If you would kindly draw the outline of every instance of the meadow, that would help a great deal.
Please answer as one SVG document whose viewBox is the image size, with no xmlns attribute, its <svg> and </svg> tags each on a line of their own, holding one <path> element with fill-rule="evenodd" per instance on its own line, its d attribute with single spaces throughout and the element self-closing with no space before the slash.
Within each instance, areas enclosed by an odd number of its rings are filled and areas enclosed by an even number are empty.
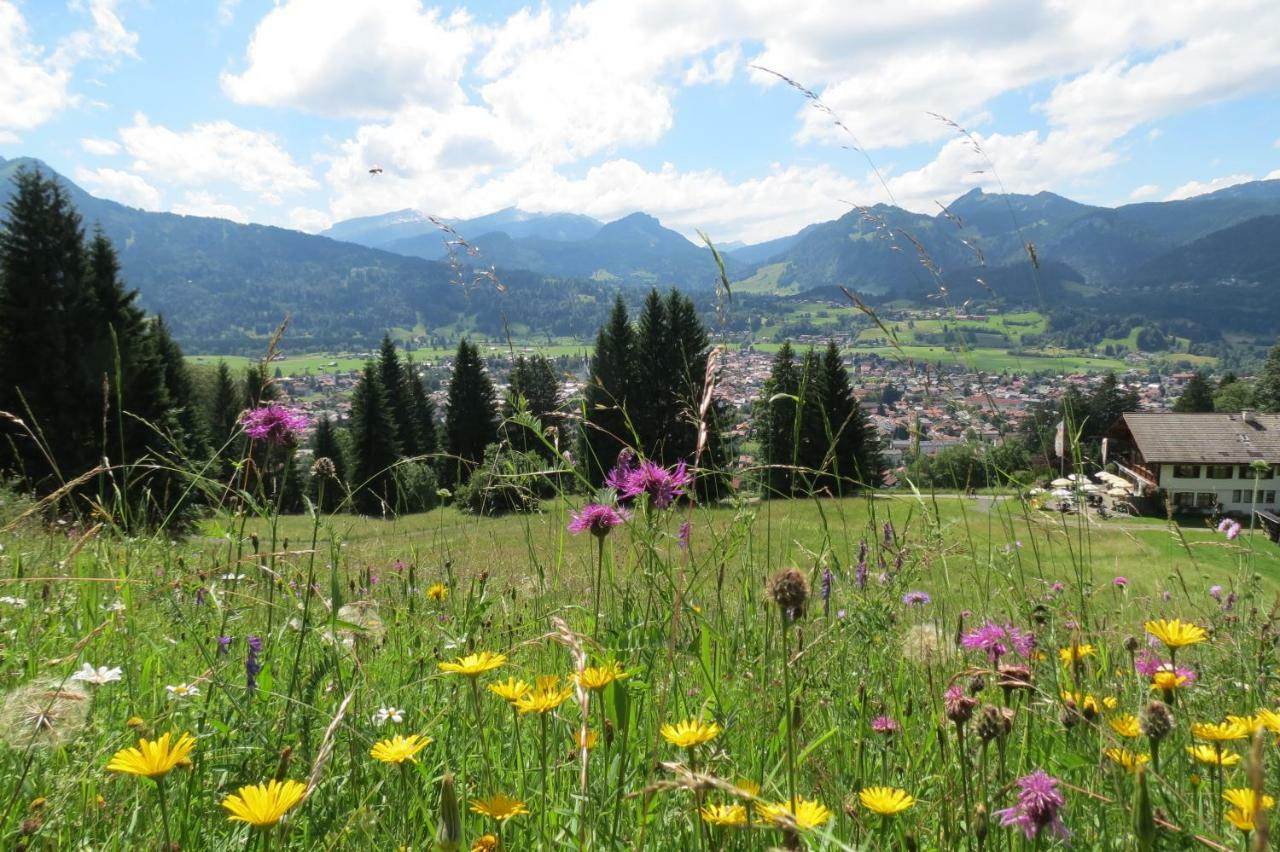
<svg viewBox="0 0 1280 852">
<path fill-rule="evenodd" d="M 611 493 L 589 514 L 589 496 L 563 495 L 532 515 L 482 518 L 448 508 L 387 521 L 340 514 L 283 517 L 239 494 L 241 507 L 205 519 L 189 537 L 127 536 L 92 516 L 46 525 L 19 496 L 3 501 L 0 622 L 4 631 L 0 831 L 14 848 L 581 849 L 1045 849 L 1266 848 L 1265 808 L 1253 808 L 1253 789 L 1280 789 L 1274 666 L 1279 548 L 1249 529 L 1232 537 L 1204 525 L 1036 513 L 1014 494 L 970 499 L 906 490 L 835 499 L 733 502 L 711 507 L 645 493 L 616 516 Z"/>
</svg>

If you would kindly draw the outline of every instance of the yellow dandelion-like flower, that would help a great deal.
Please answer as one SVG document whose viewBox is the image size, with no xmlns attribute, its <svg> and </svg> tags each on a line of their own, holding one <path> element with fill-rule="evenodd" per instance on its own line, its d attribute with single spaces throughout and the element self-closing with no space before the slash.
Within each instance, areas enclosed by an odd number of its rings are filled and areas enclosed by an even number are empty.
<svg viewBox="0 0 1280 852">
<path fill-rule="evenodd" d="M 553 711 L 573 695 L 573 687 L 566 685 L 560 688 L 558 676 L 543 676 L 538 678 L 538 687 L 513 703 L 522 716 L 531 713 L 545 713 Z"/>
<path fill-rule="evenodd" d="M 746 808 L 740 804 L 721 804 L 719 805 L 706 805 L 700 809 L 700 814 L 704 822 L 717 827 L 733 827 L 747 825 L 747 817 Z"/>
<path fill-rule="evenodd" d="M 503 666 L 507 662 L 507 658 L 504 654 L 483 651 L 476 653 L 470 654 L 451 662 L 441 662 L 437 665 L 442 672 L 453 673 L 469 677 L 475 677 Z"/>
<path fill-rule="evenodd" d="M 1175 649 L 1206 641 L 1208 637 L 1207 632 L 1201 627 L 1191 622 L 1184 622 L 1180 619 L 1161 619 L 1146 622 L 1144 626 L 1145 630 L 1164 644 L 1167 648 Z"/>
<path fill-rule="evenodd" d="M 1094 645 L 1090 644 L 1078 644 L 1059 649 L 1059 657 L 1063 666 L 1069 666 L 1088 657 L 1096 656 L 1096 649 Z"/>
<path fill-rule="evenodd" d="M 1234 807 L 1223 815 L 1232 825 L 1243 832 L 1250 832 L 1257 829 L 1257 815 L 1260 810 L 1272 810 L 1275 806 L 1275 800 L 1272 796 L 1263 794 L 1260 801 L 1257 795 L 1251 788 L 1234 788 L 1223 791 L 1223 799 Z"/>
<path fill-rule="evenodd" d="M 1102 700 L 1103 707 L 1108 710 L 1114 710 L 1118 705 L 1118 700 L 1112 696 L 1105 696 Z"/>
<path fill-rule="evenodd" d="M 513 704 L 534 690 L 531 684 L 510 676 L 506 681 L 489 684 L 488 689 L 501 698 Z"/>
<path fill-rule="evenodd" d="M 500 848 L 500 841 L 495 835 L 487 834 L 479 837 L 474 841 L 471 847 L 471 852 L 491 852 Z"/>
<path fill-rule="evenodd" d="M 139 730 L 146 727 L 145 721 L 139 716 L 134 715 L 130 717 L 126 722 L 126 726 L 135 730 Z"/>
<path fill-rule="evenodd" d="M 1070 702 L 1074 703 L 1079 711 L 1090 716 L 1095 716 L 1101 713 L 1101 705 L 1096 697 L 1091 694 L 1079 692 L 1062 691 L 1061 696 L 1063 703 Z"/>
<path fill-rule="evenodd" d="M 489 798 L 472 800 L 470 808 L 472 812 L 487 816 L 501 823 L 515 816 L 529 814 L 529 810 L 524 802 L 502 794 L 495 794 Z"/>
<path fill-rule="evenodd" d="M 804 830 L 820 828 L 831 820 L 833 814 L 822 802 L 798 798 L 794 808 L 783 802 L 761 805 L 759 810 L 763 819 L 785 828 L 793 824 L 798 828 Z"/>
<path fill-rule="evenodd" d="M 285 814 L 302 800 L 307 789 L 305 784 L 293 780 L 279 781 L 274 779 L 265 783 L 240 787 L 236 794 L 228 795 L 221 804 L 230 812 L 227 820 L 244 822 L 256 827 L 263 828 L 276 825 Z"/>
<path fill-rule="evenodd" d="M 1105 757 L 1126 770 L 1132 772 L 1149 762 L 1150 756 L 1144 753 L 1136 753 L 1124 748 L 1109 748 L 1103 751 Z"/>
<path fill-rule="evenodd" d="M 166 733 L 153 742 L 142 738 L 137 747 L 131 747 L 118 751 L 106 767 L 110 771 L 147 777 L 155 779 L 161 778 L 188 758 L 196 743 L 195 739 L 190 733 L 182 733 L 174 742 L 172 733 Z"/>
<path fill-rule="evenodd" d="M 1239 764 L 1241 760 L 1240 755 L 1229 751 L 1220 751 L 1217 747 L 1204 744 L 1186 747 L 1187 753 L 1194 759 L 1202 763 L 1227 767 Z"/>
<path fill-rule="evenodd" d="M 723 729 L 715 722 L 705 723 L 699 720 L 683 720 L 676 725 L 664 724 L 661 730 L 661 734 L 670 744 L 683 748 L 690 748 L 704 744 L 716 738 Z"/>
<path fill-rule="evenodd" d="M 426 590 L 426 596 L 431 600 L 441 602 L 447 599 L 449 592 L 448 588 L 444 584 L 438 583 L 434 583 Z"/>
<path fill-rule="evenodd" d="M 748 797 L 757 797 L 760 792 L 760 785 L 753 781 L 745 779 L 740 779 L 735 782 L 735 786 L 741 795 Z"/>
<path fill-rule="evenodd" d="M 1132 714 L 1122 714 L 1108 719 L 1108 724 L 1115 733 L 1123 737 L 1132 738 L 1140 737 L 1141 731 L 1140 720 Z"/>
<path fill-rule="evenodd" d="M 1179 674 L 1175 671 L 1167 668 L 1163 668 L 1154 673 L 1152 677 L 1151 688 L 1166 691 L 1183 688 L 1189 679 L 1184 675 Z"/>
<path fill-rule="evenodd" d="M 375 759 L 385 763 L 401 764 L 407 761 L 416 762 L 415 755 L 432 742 L 430 738 L 416 734 L 412 734 L 407 737 L 400 735 L 379 741 L 373 745 L 370 752 L 371 756 Z"/>
<path fill-rule="evenodd" d="M 576 734 L 575 738 L 579 749 L 585 749 L 589 751 L 598 743 L 598 732 L 591 730 L 585 731 L 585 737 L 580 729 Z"/>
<path fill-rule="evenodd" d="M 1250 732 L 1248 727 L 1238 719 L 1217 723 L 1192 723 L 1191 732 L 1194 738 L 1214 742 L 1220 742 L 1247 738 Z"/>
<path fill-rule="evenodd" d="M 1280 734 L 1280 713 L 1267 708 L 1260 708 L 1253 717 L 1260 727 L 1272 733 Z"/>
<path fill-rule="evenodd" d="M 614 661 L 606 665 L 597 667 L 587 667 L 582 672 L 573 674 L 574 681 L 581 687 L 590 690 L 599 690 L 604 688 L 614 681 L 624 679 L 627 675 L 618 662 Z"/>
<path fill-rule="evenodd" d="M 884 816 L 892 816 L 906 810 L 914 805 L 915 799 L 904 790 L 898 788 L 884 787 L 872 787 L 859 790 L 859 800 L 863 806 L 874 813 Z"/>
</svg>

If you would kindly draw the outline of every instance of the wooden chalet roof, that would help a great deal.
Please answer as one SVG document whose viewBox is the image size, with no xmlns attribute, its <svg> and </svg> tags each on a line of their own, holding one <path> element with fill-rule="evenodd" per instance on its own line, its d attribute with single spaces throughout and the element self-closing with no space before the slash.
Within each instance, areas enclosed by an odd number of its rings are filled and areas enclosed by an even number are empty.
<svg viewBox="0 0 1280 852">
<path fill-rule="evenodd" d="M 1133 443 L 1146 461 L 1164 463 L 1247 464 L 1257 460 L 1275 464 L 1280 463 L 1280 414 L 1250 414 L 1247 422 L 1242 413 L 1204 413 L 1130 412 L 1122 415 L 1122 423 L 1132 437 Z"/>
</svg>

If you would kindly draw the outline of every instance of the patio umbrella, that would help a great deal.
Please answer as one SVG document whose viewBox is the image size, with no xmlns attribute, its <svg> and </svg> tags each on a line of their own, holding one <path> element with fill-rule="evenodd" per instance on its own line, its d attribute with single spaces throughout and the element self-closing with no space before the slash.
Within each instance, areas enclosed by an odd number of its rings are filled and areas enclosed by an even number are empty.
<svg viewBox="0 0 1280 852">
<path fill-rule="evenodd" d="M 1117 497 L 1127 497 L 1131 495 L 1126 488 L 1114 487 L 1105 492 L 1108 496 Z"/>
<path fill-rule="evenodd" d="M 1102 490 L 1100 487 L 1092 483 L 1086 483 L 1080 486 L 1080 490 L 1085 492 L 1092 493 L 1098 492 Z"/>
<path fill-rule="evenodd" d="M 1064 488 L 1057 488 L 1050 492 L 1050 495 L 1054 497 L 1065 498 L 1072 496 L 1072 492 Z"/>
<path fill-rule="evenodd" d="M 1069 488 L 1073 484 L 1071 480 L 1064 478 L 1059 478 L 1052 481 L 1050 485 L 1055 488 Z"/>
</svg>

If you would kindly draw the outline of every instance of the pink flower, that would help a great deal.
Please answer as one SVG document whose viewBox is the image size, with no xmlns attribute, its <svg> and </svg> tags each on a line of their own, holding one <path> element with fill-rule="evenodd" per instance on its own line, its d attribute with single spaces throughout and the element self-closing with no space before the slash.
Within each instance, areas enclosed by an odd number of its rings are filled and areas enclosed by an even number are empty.
<svg viewBox="0 0 1280 852">
<path fill-rule="evenodd" d="M 1113 584 L 1115 587 L 1123 589 L 1123 588 L 1127 587 L 1129 581 L 1123 576 L 1116 576 L 1113 580 Z"/>
<path fill-rule="evenodd" d="M 572 514 L 568 530 L 574 533 L 589 532 L 598 537 L 604 537 L 614 528 L 624 523 L 627 518 L 625 514 L 607 505 L 596 503 L 589 503 L 580 511 Z"/>
<path fill-rule="evenodd" d="M 1016 781 L 1020 789 L 1017 803 L 1013 807 L 994 812 L 1000 819 L 1001 825 L 1020 828 L 1027 839 L 1037 839 L 1047 827 L 1064 840 L 1069 837 L 1069 832 L 1061 821 L 1060 812 L 1066 801 L 1058 788 L 1059 780 L 1038 769 Z"/>
<path fill-rule="evenodd" d="M 268 405 L 246 411 L 241 415 L 240 422 L 245 432 L 251 439 L 264 441 L 282 446 L 288 446 L 295 442 L 300 432 L 307 428 L 310 422 L 305 414 L 277 405 Z"/>
<path fill-rule="evenodd" d="M 1035 646 L 1035 636 L 1028 631 L 1022 631 L 1011 625 L 1000 626 L 988 621 L 985 625 L 967 633 L 961 639 L 961 645 L 968 649 L 985 651 L 991 661 L 996 661 L 1012 649 L 1025 658 L 1031 656 Z"/>
<path fill-rule="evenodd" d="M 680 461 L 673 469 L 669 470 L 649 460 L 645 460 L 627 473 L 619 491 L 619 500 L 632 500 L 646 493 L 655 507 L 661 509 L 667 508 L 679 497 L 685 494 L 685 488 L 691 484 L 692 478 L 684 461 Z"/>
<path fill-rule="evenodd" d="M 873 719 L 871 723 L 871 727 L 874 732 L 886 735 L 892 735 L 897 733 L 900 729 L 900 724 L 894 719 L 886 715 L 882 715 Z"/>
</svg>

